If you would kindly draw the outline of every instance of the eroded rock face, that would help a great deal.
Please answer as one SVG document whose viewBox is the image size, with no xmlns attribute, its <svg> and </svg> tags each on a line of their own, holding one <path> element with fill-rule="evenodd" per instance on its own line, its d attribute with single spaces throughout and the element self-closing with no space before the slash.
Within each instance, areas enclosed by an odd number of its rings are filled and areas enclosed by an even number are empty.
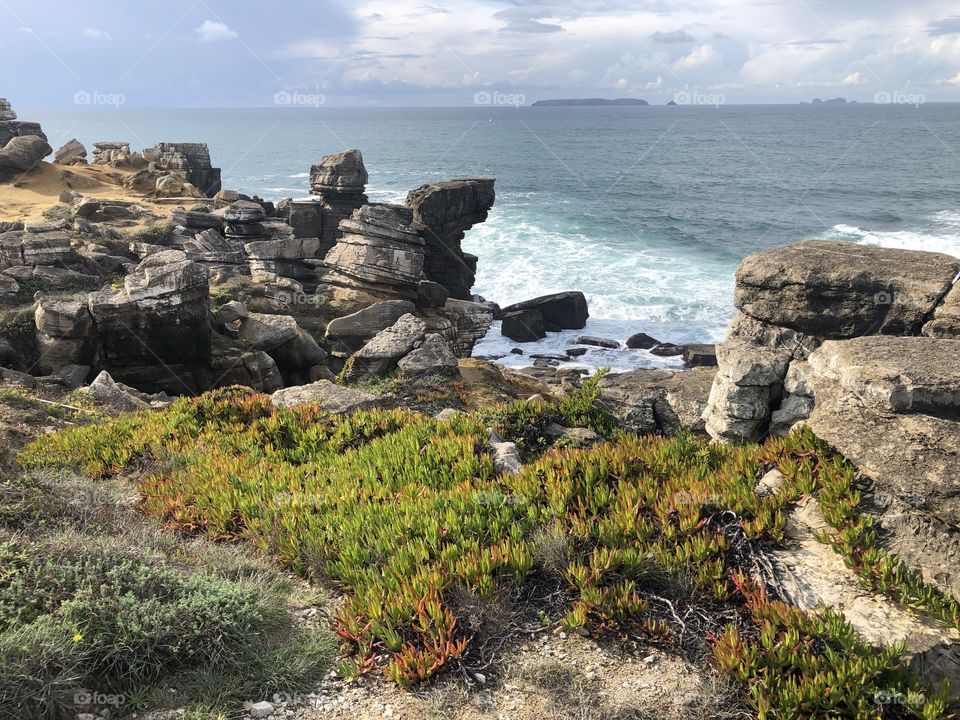
<svg viewBox="0 0 960 720">
<path fill-rule="evenodd" d="M 326 252 L 332 249 L 341 235 L 340 223 L 350 218 L 355 211 L 367 203 L 365 188 L 368 178 L 361 152 L 355 148 L 340 153 L 324 156 L 319 164 L 312 166 L 310 172 L 311 193 L 320 197 L 323 204 L 319 237 Z M 297 219 L 298 224 L 305 224 L 312 221 L 304 217 Z"/>
<path fill-rule="evenodd" d="M 318 286 L 318 293 L 326 292 L 332 304 L 349 312 L 368 306 L 374 302 L 385 299 L 415 299 L 424 264 L 424 240 L 410 225 L 412 216 L 409 209 L 395 205 L 365 205 L 353 213 L 352 217 L 340 223 L 342 234 L 336 245 L 326 256 L 323 267 L 318 273 L 323 290 Z"/>
<path fill-rule="evenodd" d="M 486 335 L 492 324 L 495 313 L 495 306 L 491 303 L 481 303 L 455 299 L 447 299 L 442 308 L 425 309 L 421 311 L 430 331 L 441 335 L 458 359 L 471 357 L 475 344 Z"/>
<path fill-rule="evenodd" d="M 413 303 L 407 300 L 389 300 L 376 303 L 357 312 L 331 320 L 327 326 L 325 334 L 326 343 L 334 352 L 349 354 L 358 350 L 378 333 L 393 325 L 404 315 L 414 313 L 416 309 Z"/>
<path fill-rule="evenodd" d="M 87 150 L 77 139 L 71 139 L 57 150 L 54 156 L 54 163 L 62 165 L 87 165 Z"/>
<path fill-rule="evenodd" d="M 918 333 L 934 308 L 947 292 L 960 269 L 960 261 L 951 256 L 935 253 L 878 248 L 836 241 L 811 240 L 747 256 L 737 270 L 734 303 L 742 312 L 761 321 L 825 339 L 877 334 L 896 335 Z"/>
<path fill-rule="evenodd" d="M 410 314 L 406 314 L 390 327 L 380 332 L 351 357 L 345 369 L 345 377 L 348 382 L 358 382 L 385 376 L 395 368 L 400 360 L 406 356 L 423 342 L 426 332 L 426 324 L 419 318 Z"/>
<path fill-rule="evenodd" d="M 187 181 L 207 197 L 214 197 L 221 189 L 221 170 L 212 166 L 209 149 L 206 143 L 173 143 L 166 142 L 157 144 L 152 150 L 156 157 L 156 163 L 160 167 L 180 173 L 185 177 Z"/>
<path fill-rule="evenodd" d="M 713 368 L 704 367 L 682 372 L 643 369 L 622 373 L 605 375 L 600 381 L 602 406 L 615 417 L 623 428 L 639 434 L 656 433 L 672 435 L 683 429 L 702 434 L 706 431 L 702 417 L 716 372 Z"/>
<path fill-rule="evenodd" d="M 495 200 L 494 178 L 467 178 L 425 185 L 409 192 L 405 203 L 413 212 L 413 224 L 425 239 L 427 250 L 425 273 L 427 278 L 444 286 L 453 298 L 470 300 L 478 258 L 462 250 L 461 243 L 467 230 L 474 225 L 484 221 Z"/>
<path fill-rule="evenodd" d="M 327 354 L 316 342 L 311 335 L 301 328 L 292 316 L 257 313 L 248 313 L 246 317 L 237 320 L 239 324 L 237 338 L 243 345 L 252 349 L 265 352 L 273 358 L 288 384 L 295 384 L 309 379 L 310 369 L 320 365 L 325 365 Z"/>
<path fill-rule="evenodd" d="M 52 149 L 45 138 L 35 135 L 22 135 L 10 139 L 0 151 L 0 179 L 9 179 L 19 173 L 28 172 L 33 169 L 41 162 L 43 158 L 52 153 Z"/>
<path fill-rule="evenodd" d="M 206 271 L 180 251 L 169 250 L 148 256 L 125 279 L 121 288 L 103 290 L 89 294 L 88 304 L 97 334 L 101 337 L 105 364 L 111 367 L 166 364 L 177 365 L 206 365 L 210 358 L 210 328 L 208 316 L 208 281 Z"/>
</svg>

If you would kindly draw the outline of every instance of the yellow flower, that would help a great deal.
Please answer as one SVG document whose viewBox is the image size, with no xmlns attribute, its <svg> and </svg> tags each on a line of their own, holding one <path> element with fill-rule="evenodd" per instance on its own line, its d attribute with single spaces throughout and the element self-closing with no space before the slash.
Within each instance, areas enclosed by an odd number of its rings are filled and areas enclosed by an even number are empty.
<svg viewBox="0 0 960 720">
<path fill-rule="evenodd" d="M 82 641 L 84 636 L 80 633 L 76 633 L 73 637 L 73 642 L 78 643 Z"/>
</svg>

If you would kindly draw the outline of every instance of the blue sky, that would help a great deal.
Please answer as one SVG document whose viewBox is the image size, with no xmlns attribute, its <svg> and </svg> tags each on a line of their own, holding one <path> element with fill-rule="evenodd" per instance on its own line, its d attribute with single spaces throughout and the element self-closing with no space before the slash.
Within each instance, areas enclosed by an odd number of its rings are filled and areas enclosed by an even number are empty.
<svg viewBox="0 0 960 720">
<path fill-rule="evenodd" d="M 48 0 L 30 3 L 0 0 L 0 94 L 27 108 L 120 102 L 132 107 L 312 105 L 469 105 L 479 102 L 527 102 L 550 97 L 641 97 L 660 104 L 676 97 L 723 97 L 726 102 L 787 102 L 840 95 L 866 102 L 878 96 L 960 101 L 960 10 L 955 2 L 872 0 L 762 0 L 754 3 L 731 0 L 571 0 L 567 2 L 398 0 L 255 2 L 248 0 L 168 0 L 164 1 Z"/>
</svg>

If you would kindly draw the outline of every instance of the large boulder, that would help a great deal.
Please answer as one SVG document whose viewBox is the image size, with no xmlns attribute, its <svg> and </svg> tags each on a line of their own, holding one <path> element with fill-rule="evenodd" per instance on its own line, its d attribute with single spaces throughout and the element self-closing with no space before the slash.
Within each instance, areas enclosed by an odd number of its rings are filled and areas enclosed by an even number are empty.
<svg viewBox="0 0 960 720">
<path fill-rule="evenodd" d="M 584 327 L 589 316 L 586 299 L 582 292 L 576 291 L 566 291 L 536 298 L 511 305 L 502 309 L 503 316 L 511 312 L 523 310 L 538 310 L 543 317 L 544 329 L 548 331 L 557 331 L 565 329 L 580 329 Z"/>
<path fill-rule="evenodd" d="M 292 383 L 309 377 L 310 368 L 325 364 L 327 355 L 310 334 L 299 326 L 295 318 L 284 315 L 276 315 L 251 312 L 248 316 L 239 320 L 237 340 L 251 349 L 265 352 L 272 357 L 285 379 Z"/>
<path fill-rule="evenodd" d="M 33 169 L 41 162 L 43 158 L 52 153 L 52 148 L 44 138 L 34 135 L 26 135 L 12 138 L 0 151 L 0 179 L 9 179 L 17 174 L 27 172 Z"/>
<path fill-rule="evenodd" d="M 744 259 L 737 270 L 734 303 L 742 312 L 764 322 L 823 338 L 844 338 L 872 334 L 917 334 L 934 309 L 950 288 L 960 269 L 960 260 L 944 254 L 881 248 L 835 241 L 811 240 L 751 255 Z"/>
<path fill-rule="evenodd" d="M 345 369 L 345 379 L 349 382 L 356 382 L 383 377 L 395 369 L 399 361 L 422 343 L 426 333 L 426 326 L 423 320 L 411 314 L 406 314 L 390 327 L 380 332 L 349 359 Z"/>
<path fill-rule="evenodd" d="M 87 150 L 77 139 L 71 139 L 57 150 L 54 155 L 54 163 L 62 165 L 83 165 L 87 164 Z"/>
<path fill-rule="evenodd" d="M 601 394 L 600 405 L 614 417 L 622 428 L 639 434 L 656 433 L 672 435 L 683 429 L 704 435 L 705 429 L 702 417 L 716 372 L 713 368 L 704 367 L 686 371 L 672 371 L 652 369 L 644 369 L 604 375 L 600 381 Z"/>
<path fill-rule="evenodd" d="M 494 178 L 468 178 L 424 185 L 408 193 L 405 203 L 413 212 L 413 224 L 420 232 L 426 242 L 427 258 L 424 269 L 427 278 L 444 286 L 453 298 L 470 300 L 476 271 L 477 257 L 462 251 L 461 244 L 466 232 L 474 225 L 484 221 L 495 200 Z"/>
<path fill-rule="evenodd" d="M 442 337 L 434 332 L 426 335 L 421 345 L 410 352 L 398 362 L 398 368 L 406 377 L 414 377 L 428 374 L 435 375 L 458 375 L 458 360 Z"/>
<path fill-rule="evenodd" d="M 517 342 L 532 342 L 545 338 L 544 319 L 540 311 L 535 309 L 523 309 L 504 313 L 501 325 L 501 335 Z"/>
<path fill-rule="evenodd" d="M 404 315 L 413 313 L 416 309 L 412 301 L 406 300 L 387 300 L 376 303 L 354 313 L 333 319 L 328 323 L 325 333 L 326 344 L 332 351 L 349 354 L 358 350 L 378 333 L 393 325 Z"/>
</svg>

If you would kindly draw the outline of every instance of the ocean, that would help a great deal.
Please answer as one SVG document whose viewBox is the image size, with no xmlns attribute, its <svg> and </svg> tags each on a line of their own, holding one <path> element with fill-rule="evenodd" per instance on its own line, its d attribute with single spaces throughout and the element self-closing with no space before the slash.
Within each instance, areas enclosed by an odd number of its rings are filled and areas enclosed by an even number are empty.
<svg viewBox="0 0 960 720">
<path fill-rule="evenodd" d="M 463 246 L 480 258 L 475 292 L 503 305 L 554 291 L 580 289 L 587 295 L 591 317 L 585 330 L 553 334 L 543 342 L 521 346 L 525 352 L 560 352 L 580 333 L 621 340 L 640 330 L 669 343 L 719 341 L 732 315 L 733 272 L 744 255 L 802 239 L 819 238 L 960 254 L 960 104 L 925 104 L 918 107 L 898 105 L 547 108 L 543 107 L 385 108 L 365 109 L 303 108 L 148 110 L 119 109 L 21 110 L 20 117 L 41 122 L 54 148 L 74 136 L 89 148 L 97 140 L 126 140 L 136 149 L 164 141 L 207 142 L 226 187 L 272 200 L 308 196 L 308 168 L 323 155 L 351 147 L 361 148 L 370 177 L 368 197 L 377 202 L 402 202 L 408 190 L 427 182 L 466 176 L 495 176 L 497 200 L 487 222 L 470 230 Z M 572 364 L 593 368 L 676 367 L 679 359 L 655 357 L 646 352 L 593 350 Z M 512 344 L 495 327 L 474 351 L 513 365 L 529 364 L 528 356 L 508 355 Z"/>
</svg>

